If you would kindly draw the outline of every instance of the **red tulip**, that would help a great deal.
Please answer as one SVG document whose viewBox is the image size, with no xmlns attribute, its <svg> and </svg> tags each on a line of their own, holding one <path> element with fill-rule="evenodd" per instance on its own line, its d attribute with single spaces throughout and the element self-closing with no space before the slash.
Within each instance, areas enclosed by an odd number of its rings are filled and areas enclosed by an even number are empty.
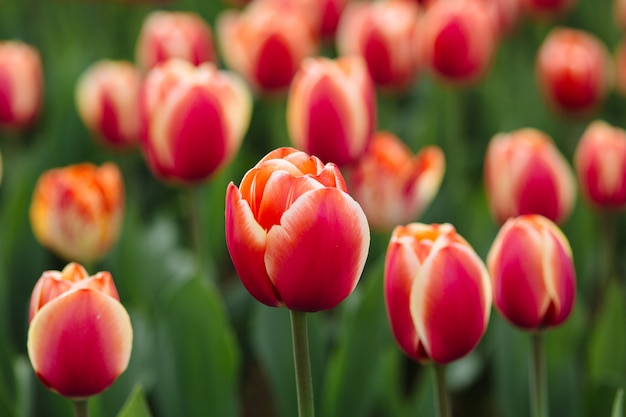
<svg viewBox="0 0 626 417">
<path fill-rule="evenodd" d="M 36 374 L 46 387 L 66 397 L 78 399 L 98 394 L 110 386 L 127 367 L 131 355 L 133 333 L 129 315 L 121 303 L 110 273 L 102 271 L 90 277 L 83 267 L 75 263 L 70 263 L 61 271 L 45 271 L 33 289 L 30 303 L 28 341 L 28 354 Z"/>
<path fill-rule="evenodd" d="M 43 73 L 41 61 L 38 50 L 31 46 L 19 41 L 0 41 L 0 126 L 12 129 L 24 128 L 35 122 L 40 113 L 43 91 Z"/>
<path fill-rule="evenodd" d="M 487 262 L 493 283 L 494 305 L 505 318 L 515 325 L 524 329 L 533 330 L 559 325 L 566 320 L 572 310 L 575 294 L 575 272 L 572 259 L 572 253 L 567 239 L 556 225 L 545 217 L 538 215 L 526 215 L 515 218 L 511 218 L 502 226 L 488 254 Z"/>
<path fill-rule="evenodd" d="M 89 67 L 80 77 L 76 86 L 76 103 L 79 114 L 85 124 L 96 136 L 102 143 L 119 149 L 132 147 L 139 142 L 139 112 L 138 108 L 139 100 L 140 76 L 133 64 L 123 61 L 117 61 L 101 60 Z"/>
<path fill-rule="evenodd" d="M 626 208 L 626 130 L 612 126 L 602 121 L 594 121 L 586 129 L 577 146 L 575 154 L 575 166 L 577 171 L 580 187 L 586 199 L 597 208 L 620 209 Z"/>
<path fill-rule="evenodd" d="M 244 175 L 239 189 L 231 182 L 226 190 L 226 242 L 234 265 L 244 286 L 259 301 L 270 306 L 283 306 L 291 310 L 311 312 L 333 308 L 348 296 L 357 284 L 367 256 L 370 238 L 366 217 L 359 205 L 348 194 L 345 182 L 338 168 L 333 164 L 325 165 L 317 158 L 291 148 L 279 148 L 265 156 L 257 165 Z"/>
<path fill-rule="evenodd" d="M 333 60 L 326 58 L 312 58 L 304 61 L 291 86 L 287 102 L 287 125 L 292 142 L 296 148 L 317 156 L 324 162 L 332 162 L 340 166 L 349 164 L 357 160 L 365 151 L 371 139 L 376 121 L 375 91 L 364 60 L 360 56 L 352 55 Z"/>
<path fill-rule="evenodd" d="M 564 14 L 572 9 L 578 0 L 521 0 L 524 10 L 532 16 L 540 18 L 554 18 Z"/>
<path fill-rule="evenodd" d="M 386 306 L 393 333 L 398 344 L 407 355 L 417 361 L 445 364 L 465 356 L 475 347 L 485 332 L 489 319 L 492 295 L 489 277 L 485 265 L 465 239 L 460 236 L 451 224 L 433 225 L 414 223 L 404 226 L 399 226 L 394 229 L 387 251 L 384 277 Z"/>
<path fill-rule="evenodd" d="M 371 145 L 363 156 L 353 165 L 347 168 L 346 175 L 352 194 L 363 208 L 372 229 L 390 230 L 400 224 L 405 224 L 416 219 L 430 203 L 439 189 L 445 170 L 444 154 L 438 146 L 427 146 L 414 155 L 403 142 L 390 132 L 380 132 L 374 135 Z"/>
<path fill-rule="evenodd" d="M 238 150 L 248 127 L 251 113 L 252 101 L 250 92 L 244 81 L 235 74 L 227 71 L 217 70 L 213 64 L 205 63 L 196 67 L 183 60 L 171 60 L 152 69 L 146 76 L 140 98 L 140 109 L 142 124 L 141 144 L 148 164 L 155 175 L 164 180 L 188 184 L 205 180 L 230 161 Z"/>
<path fill-rule="evenodd" d="M 485 157 L 484 176 L 488 200 L 492 214 L 496 221 L 502 225 L 508 218 L 526 214 L 540 214 L 558 223 L 564 222 L 568 217 L 573 207 L 576 193 L 574 174 L 567 161 L 546 134 L 535 129 L 525 128 L 507 134 L 501 133 L 494 136 L 489 143 Z"/>
</svg>

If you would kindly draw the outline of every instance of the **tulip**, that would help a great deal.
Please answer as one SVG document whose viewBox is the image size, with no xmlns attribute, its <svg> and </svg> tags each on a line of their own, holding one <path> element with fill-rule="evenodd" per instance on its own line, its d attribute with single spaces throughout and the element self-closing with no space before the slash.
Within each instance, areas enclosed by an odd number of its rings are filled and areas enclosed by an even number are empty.
<svg viewBox="0 0 626 417">
<path fill-rule="evenodd" d="M 474 0 L 482 3 L 487 9 L 489 14 L 495 23 L 496 31 L 498 35 L 506 35 L 512 32 L 520 19 L 522 10 L 521 5 L 521 0 Z"/>
<path fill-rule="evenodd" d="M 200 16 L 192 12 L 168 11 L 157 10 L 150 13 L 143 22 L 136 46 L 136 59 L 139 66 L 144 72 L 169 59 L 176 58 L 185 60 L 195 65 L 207 62 L 216 62 L 216 57 L 211 28 Z"/>
<path fill-rule="evenodd" d="M 622 32 L 626 31 L 626 0 L 613 0 L 613 15 L 616 23 L 618 27 Z"/>
<path fill-rule="evenodd" d="M 152 69 L 146 76 L 140 96 L 140 113 L 142 124 L 141 145 L 148 164 L 155 175 L 165 181 L 189 184 L 205 180 L 228 163 L 238 151 L 249 124 L 252 104 L 251 94 L 244 81 L 233 72 L 218 70 L 213 64 L 205 63 L 196 67 L 186 61 L 174 59 Z"/>
<path fill-rule="evenodd" d="M 253 297 L 264 304 L 276 307 L 283 306 L 291 310 L 308 312 L 332 309 L 348 296 L 357 284 L 367 256 L 370 238 L 366 217 L 358 203 L 347 193 L 346 182 L 335 164 L 323 164 L 318 158 L 292 148 L 280 148 L 269 153 L 253 168 L 246 173 L 239 188 L 230 182 L 226 195 L 226 243 L 236 270 L 243 284 Z"/>
<path fill-rule="evenodd" d="M 521 0 L 524 11 L 530 15 L 539 18 L 555 18 L 571 10 L 578 0 Z"/>
<path fill-rule="evenodd" d="M 597 120 L 591 123 L 584 132 L 576 148 L 574 161 L 581 189 L 586 200 L 597 208 L 618 209 L 626 209 L 626 131 L 620 128 L 612 126 L 605 122 Z"/>
<path fill-rule="evenodd" d="M 626 39 L 622 38 L 619 42 L 615 49 L 614 56 L 614 64 L 615 84 L 615 88 L 616 92 L 622 96 L 626 96 Z"/>
<path fill-rule="evenodd" d="M 89 264 L 105 256 L 118 238 L 122 222 L 124 206 L 124 190 L 122 177 L 118 167 L 112 163 L 105 163 L 99 167 L 86 163 L 49 170 L 43 173 L 36 184 L 30 208 L 30 220 L 35 237 L 44 246 L 66 260 L 75 260 Z"/>
<path fill-rule="evenodd" d="M 484 166 L 484 178 L 489 205 L 494 218 L 500 225 L 509 218 L 525 214 L 540 214 L 558 223 L 563 223 L 568 217 L 574 205 L 576 192 L 575 176 L 567 161 L 556 147 L 549 136 L 538 130 L 530 128 L 523 128 L 510 133 L 499 133 L 492 138 L 487 148 Z"/>
<path fill-rule="evenodd" d="M 392 230 L 395 226 L 413 221 L 421 214 L 434 198 L 440 186 L 445 170 L 445 160 L 442 150 L 436 146 L 425 147 L 414 156 L 411 150 L 399 139 L 390 132 L 378 132 L 374 136 L 370 147 L 358 161 L 347 169 L 346 178 L 353 196 L 362 207 L 372 228 L 382 230 Z"/>
<path fill-rule="evenodd" d="M 38 50 L 31 46 L 19 41 L 0 41 L 0 126 L 11 129 L 21 129 L 33 124 L 39 115 L 43 92 L 43 73 L 41 61 Z"/>
<path fill-rule="evenodd" d="M 312 58 L 304 61 L 291 86 L 287 101 L 287 127 L 292 142 L 295 147 L 318 157 L 325 162 L 332 162 L 342 167 L 357 160 L 365 151 L 371 139 L 376 121 L 375 91 L 364 60 L 360 56 L 352 55 L 333 60 L 326 58 Z"/>
<path fill-rule="evenodd" d="M 266 1 L 254 1 L 241 12 L 228 10 L 220 14 L 217 19 L 217 29 L 223 57 L 229 67 L 240 74 L 258 91 L 264 93 L 282 93 L 288 88 L 302 60 L 317 53 L 318 39 L 309 16 L 301 9 L 286 2 Z"/>
<path fill-rule="evenodd" d="M 349 4 L 344 12 L 337 33 L 337 46 L 340 54 L 344 55 L 357 54 L 362 56 L 366 62 L 371 76 L 374 82 L 384 88 L 399 89 L 407 87 L 416 76 L 419 66 L 415 44 L 418 37 L 418 25 L 419 9 L 417 4 L 400 0 L 389 0 L 383 2 L 365 3 L 358 2 Z"/>
<path fill-rule="evenodd" d="M 97 62 L 84 71 L 76 84 L 76 104 L 81 119 L 88 128 L 104 144 L 118 149 L 129 148 L 137 144 L 139 139 L 139 110 L 138 112 L 140 80 L 139 74 L 133 64 L 123 61 L 102 60 Z"/>
<path fill-rule="evenodd" d="M 539 88 L 549 105 L 558 112 L 574 115 L 586 115 L 595 111 L 605 99 L 612 84 L 611 59 L 608 51 L 604 44 L 595 36 L 582 30 L 560 27 L 554 29 L 547 35 L 539 49 L 536 62 L 536 75 Z"/>
<path fill-rule="evenodd" d="M 63 396 L 77 400 L 98 394 L 109 387 L 127 367 L 131 353 L 133 332 L 129 315 L 121 303 L 110 272 L 102 272 L 89 276 L 84 268 L 76 263 L 70 263 L 61 271 L 45 271 L 35 285 L 30 302 L 28 340 L 28 354 L 36 375 L 47 388 Z"/>
<path fill-rule="evenodd" d="M 405 226 L 397 226 L 394 230 L 387 250 L 384 279 L 386 308 L 394 337 L 401 348 L 409 357 L 417 361 L 446 364 L 464 356 L 474 349 L 486 330 L 491 308 L 491 285 L 485 265 L 466 240 L 458 234 L 451 224 L 431 225 L 412 223 Z"/>
</svg>

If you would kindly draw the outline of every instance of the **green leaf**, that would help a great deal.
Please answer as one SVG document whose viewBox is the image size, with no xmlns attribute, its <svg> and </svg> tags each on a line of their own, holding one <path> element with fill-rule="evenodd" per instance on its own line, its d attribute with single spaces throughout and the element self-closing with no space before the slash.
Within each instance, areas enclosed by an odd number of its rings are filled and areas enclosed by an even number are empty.
<svg viewBox="0 0 626 417">
<path fill-rule="evenodd" d="M 117 417 L 153 417 L 150 411 L 147 403 L 145 399 L 144 394 L 142 387 L 138 385 L 134 389 L 131 393 L 127 401 L 123 407 L 117 415 Z"/>
<path fill-rule="evenodd" d="M 623 389 L 619 389 L 616 394 L 613 406 L 611 417 L 623 417 L 623 413 L 624 391 Z"/>
</svg>

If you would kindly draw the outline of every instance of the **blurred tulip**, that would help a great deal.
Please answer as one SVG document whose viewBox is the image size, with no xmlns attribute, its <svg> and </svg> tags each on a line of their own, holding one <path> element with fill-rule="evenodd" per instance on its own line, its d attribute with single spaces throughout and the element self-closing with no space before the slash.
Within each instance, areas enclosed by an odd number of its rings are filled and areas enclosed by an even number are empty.
<svg viewBox="0 0 626 417">
<path fill-rule="evenodd" d="M 365 151 L 371 139 L 376 121 L 376 101 L 374 88 L 365 62 L 360 56 L 352 55 L 333 60 L 321 57 L 308 59 L 304 61 L 291 86 L 287 102 L 287 124 L 290 137 L 295 147 L 318 157 L 325 162 L 332 162 L 342 167 L 357 160 Z"/>
<path fill-rule="evenodd" d="M 49 170 L 43 173 L 36 184 L 30 208 L 30 220 L 35 237 L 44 246 L 66 260 L 74 260 L 89 264 L 105 256 L 117 240 L 121 227 L 124 208 L 124 193 L 123 180 L 118 167 L 112 163 L 105 163 L 99 167 L 86 163 Z"/>
<path fill-rule="evenodd" d="M 258 91 L 267 93 L 284 92 L 289 86 L 302 60 L 306 57 L 315 55 L 318 48 L 318 40 L 309 16 L 301 9 L 285 2 L 269 1 L 254 1 L 242 11 L 228 10 L 217 16 L 217 29 L 223 57 L 228 66 L 239 73 Z"/>
<path fill-rule="evenodd" d="M 485 265 L 466 240 L 462 238 L 451 224 L 431 225 L 412 223 L 394 229 L 387 251 L 384 277 L 386 306 L 392 330 L 398 344 L 407 355 L 417 361 L 445 364 L 465 356 L 476 346 L 486 330 L 490 314 L 492 292 L 489 278 Z"/>
<path fill-rule="evenodd" d="M 585 115 L 593 112 L 602 104 L 607 95 L 612 84 L 612 64 L 608 50 L 598 38 L 587 32 L 577 29 L 558 27 L 549 32 L 539 49 L 537 56 L 536 67 L 537 81 L 541 92 L 552 107 L 559 112 L 575 115 Z"/>
<path fill-rule="evenodd" d="M 131 62 L 102 60 L 97 62 L 84 71 L 77 83 L 75 93 L 76 103 L 79 114 L 83 122 L 88 128 L 103 144 L 120 149 L 133 147 L 139 140 L 139 100 L 140 78 L 139 73 Z"/>
<path fill-rule="evenodd" d="M 572 9 L 578 0 L 521 0 L 524 11 L 530 15 L 539 18 L 554 18 L 564 14 Z"/>
<path fill-rule="evenodd" d="M 337 166 L 323 163 L 317 158 L 291 148 L 280 148 L 269 153 L 253 168 L 244 175 L 239 189 L 231 182 L 227 188 L 226 201 L 226 242 L 235 267 L 244 286 L 259 301 L 270 306 L 282 306 L 295 311 L 310 312 L 334 308 L 351 293 L 357 284 L 367 256 L 370 238 L 367 220 L 360 206 L 347 192 L 346 184 Z"/>
<path fill-rule="evenodd" d="M 430 203 L 439 189 L 445 170 L 445 162 L 442 150 L 436 146 L 425 147 L 416 155 L 396 136 L 388 132 L 379 132 L 374 135 L 371 145 L 364 155 L 353 165 L 348 167 L 346 177 L 352 194 L 362 207 L 372 228 L 383 230 L 392 230 L 395 226 L 413 221 L 421 214 Z"/>
<path fill-rule="evenodd" d="M 157 10 L 152 12 L 144 19 L 136 46 L 136 59 L 139 67 L 142 71 L 146 71 L 161 63 L 173 58 L 183 59 L 195 65 L 207 62 L 216 62 L 216 57 L 211 28 L 200 16 L 192 12 L 168 11 Z"/>
<path fill-rule="evenodd" d="M 140 97 L 140 109 L 142 125 L 141 144 L 148 164 L 156 176 L 163 180 L 187 184 L 196 183 L 207 179 L 231 160 L 239 149 L 250 120 L 252 104 L 251 93 L 243 80 L 233 72 L 217 70 L 213 64 L 206 63 L 196 67 L 186 61 L 174 59 L 152 69 L 146 76 Z"/>
<path fill-rule="evenodd" d="M 616 23 L 618 27 L 622 32 L 626 31 L 626 0 L 613 0 L 613 15 Z"/>
<path fill-rule="evenodd" d="M 586 199 L 597 208 L 616 209 L 626 209 L 626 131 L 620 128 L 612 126 L 605 122 L 597 120 L 593 122 L 587 127 L 577 146 L 575 154 L 575 165 L 581 190 Z"/>
<path fill-rule="evenodd" d="M 33 124 L 39 115 L 43 92 L 43 73 L 41 61 L 38 50 L 31 46 L 19 41 L 0 41 L 0 126 L 11 129 L 21 129 Z"/>
<path fill-rule="evenodd" d="M 575 201 L 576 187 L 574 174 L 567 161 L 556 147 L 548 135 L 533 128 L 523 128 L 510 133 L 499 133 L 491 139 L 486 152 L 484 167 L 484 176 L 489 205 L 494 218 L 500 225 L 509 218 L 525 214 L 540 214 L 558 223 L 564 222 L 571 212 Z"/>
<path fill-rule="evenodd" d="M 490 66 L 497 41 L 495 23 L 484 3 L 472 0 L 437 1 L 428 7 L 423 21 L 422 52 L 424 63 L 436 77 L 445 82 L 457 85 L 464 85 L 476 83 L 484 76 Z"/>
<path fill-rule="evenodd" d="M 623 96 L 626 96 L 626 38 L 622 37 L 615 49 L 614 58 L 615 89 L 617 93 Z"/>
<path fill-rule="evenodd" d="M 28 354 L 36 375 L 47 388 L 68 398 L 81 399 L 100 393 L 110 386 L 127 367 L 131 354 L 133 333 L 129 315 L 121 303 L 110 272 L 100 272 L 90 277 L 84 268 L 76 263 L 70 263 L 61 271 L 45 271 L 35 285 L 30 302 L 28 341 Z"/>
<path fill-rule="evenodd" d="M 494 295 L 494 305 L 505 318 L 518 327 L 528 330 L 535 330 L 558 325 L 567 319 L 572 309 L 575 295 L 575 273 L 572 257 L 572 252 L 566 237 L 552 221 L 540 215 L 523 215 L 509 220 L 502 226 L 488 254 L 487 261 L 492 280 Z"/>
<path fill-rule="evenodd" d="M 415 78 L 419 67 L 416 44 L 418 37 L 418 25 L 419 9 L 417 4 L 403 0 L 386 0 L 388 1 L 366 3 L 362 2 L 356 2 L 348 5 L 343 15 L 337 33 L 337 45 L 339 53 L 343 55 L 359 54 L 364 58 L 374 82 L 384 88 L 399 89 L 407 87 Z"/>
<path fill-rule="evenodd" d="M 521 17 L 522 7 L 521 0 L 474 0 L 483 4 L 494 22 L 498 35 L 503 36 L 509 34 L 514 29 Z"/>
</svg>

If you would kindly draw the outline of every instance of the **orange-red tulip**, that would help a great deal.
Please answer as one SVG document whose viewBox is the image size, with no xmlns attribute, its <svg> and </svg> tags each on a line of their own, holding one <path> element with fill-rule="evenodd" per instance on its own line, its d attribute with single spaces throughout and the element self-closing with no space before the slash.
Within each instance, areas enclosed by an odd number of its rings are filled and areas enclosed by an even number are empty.
<svg viewBox="0 0 626 417">
<path fill-rule="evenodd" d="M 49 170 L 43 173 L 36 184 L 30 208 L 30 220 L 35 237 L 44 246 L 66 260 L 73 260 L 85 263 L 91 263 L 105 256 L 117 240 L 121 226 L 124 208 L 124 190 L 122 177 L 118 167 L 112 163 L 106 163 L 98 167 L 87 163 Z"/>
<path fill-rule="evenodd" d="M 575 272 L 572 259 L 572 252 L 567 239 L 556 225 L 545 217 L 538 215 L 525 215 L 509 219 L 501 228 L 488 254 L 487 262 L 493 283 L 494 305 L 505 318 L 518 327 L 530 330 L 535 330 L 558 325 L 567 319 L 572 309 L 575 296 Z"/>
<path fill-rule="evenodd" d="M 101 272 L 89 277 L 83 266 L 72 262 L 61 271 L 45 271 L 36 284 L 30 300 L 28 343 L 28 354 L 36 375 L 47 388 L 68 398 L 79 399 L 98 394 L 108 388 L 127 367 L 131 355 L 133 331 L 128 313 L 120 302 L 116 288 L 109 272 Z"/>
<path fill-rule="evenodd" d="M 333 164 L 324 164 L 317 158 L 291 148 L 279 148 L 265 156 L 257 165 L 245 174 L 239 188 L 231 182 L 227 188 L 226 201 L 226 243 L 236 270 L 244 286 L 259 301 L 270 306 L 283 306 L 291 310 L 312 312 L 334 308 L 352 292 L 359 280 L 367 256 L 370 238 L 367 220 L 360 206 L 347 192 L 347 187 L 339 169 Z"/>
<path fill-rule="evenodd" d="M 431 225 L 413 223 L 394 229 L 387 251 L 384 277 L 386 306 L 392 330 L 398 344 L 407 355 L 417 361 L 445 364 L 465 356 L 477 345 L 486 330 L 490 314 L 492 295 L 490 281 L 485 265 L 466 240 L 462 238 L 451 224 Z"/>
</svg>

